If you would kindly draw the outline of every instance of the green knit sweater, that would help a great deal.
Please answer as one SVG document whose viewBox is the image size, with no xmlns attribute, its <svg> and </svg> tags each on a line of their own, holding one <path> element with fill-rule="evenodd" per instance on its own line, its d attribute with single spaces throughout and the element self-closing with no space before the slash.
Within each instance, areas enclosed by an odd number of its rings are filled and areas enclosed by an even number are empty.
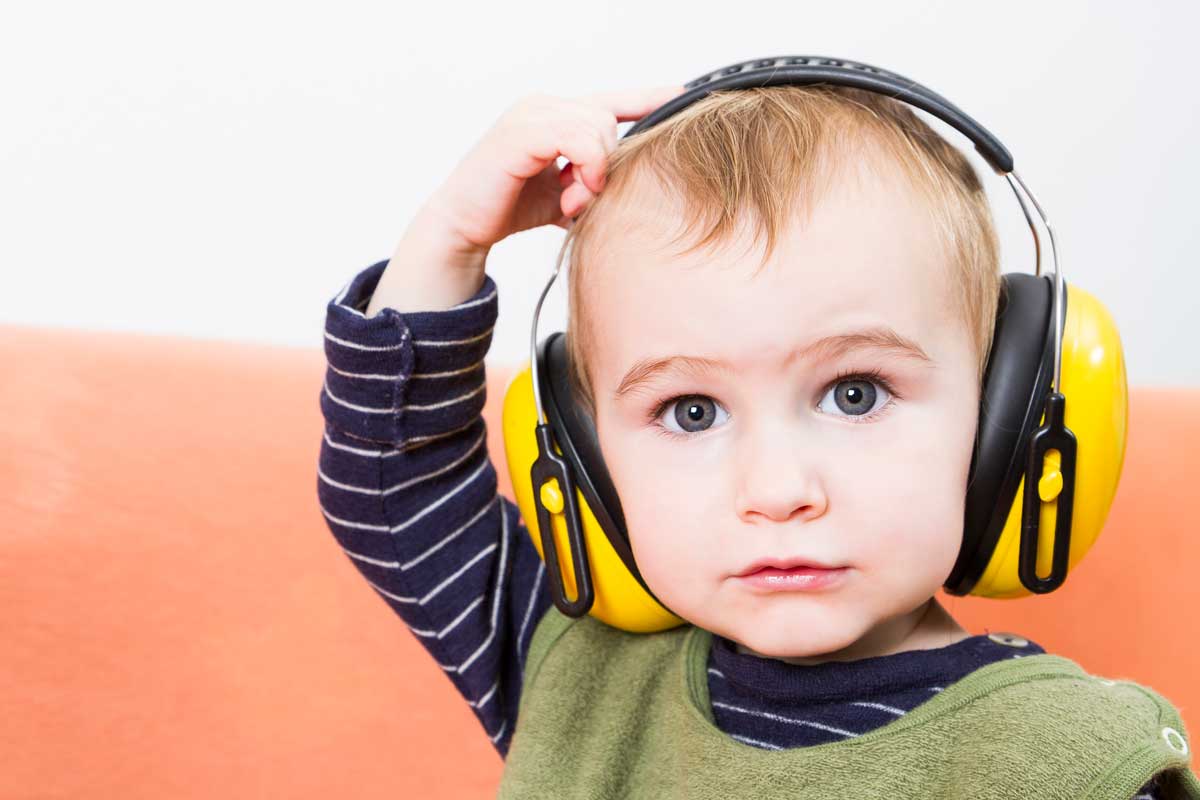
<svg viewBox="0 0 1200 800">
<path fill-rule="evenodd" d="M 1107 681 L 1087 674 L 1071 660 L 1048 653 L 995 662 L 976 670 L 900 718 L 860 736 L 827 744 L 770 751 L 739 743 L 715 727 L 705 673 L 712 634 L 690 625 L 655 634 L 630 634 L 588 617 L 573 620 L 552 607 L 539 623 L 531 643 L 518 719 L 498 794 L 499 798 L 687 798 L 691 800 L 838 798 L 1107 798 L 1127 800 L 1153 776 L 1164 771 L 1163 796 L 1200 799 L 1200 783 L 1189 767 L 1187 732 L 1175 707 L 1153 690 L 1128 681 Z"/>
</svg>

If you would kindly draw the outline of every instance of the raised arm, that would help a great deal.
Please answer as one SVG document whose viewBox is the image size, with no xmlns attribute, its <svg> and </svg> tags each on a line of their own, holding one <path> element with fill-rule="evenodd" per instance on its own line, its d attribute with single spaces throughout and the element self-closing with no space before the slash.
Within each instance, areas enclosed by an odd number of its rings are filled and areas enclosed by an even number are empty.
<svg viewBox="0 0 1200 800">
<path fill-rule="evenodd" d="M 318 472 L 318 498 L 330 530 L 356 568 L 433 656 L 475 712 L 490 739 L 503 757 L 515 725 L 524 659 L 534 627 L 550 604 L 542 564 L 512 503 L 497 493 L 497 477 L 486 448 L 484 356 L 488 349 L 498 309 L 496 286 L 489 276 L 466 301 L 444 311 L 399 313 L 389 307 L 368 318 L 364 311 L 388 262 L 379 262 L 360 273 L 328 304 L 325 335 L 327 367 L 320 403 L 326 423 Z"/>
<path fill-rule="evenodd" d="M 519 231 L 552 224 L 564 227 L 602 190 L 608 155 L 617 143 L 617 121 L 636 120 L 683 90 L 675 87 L 595 95 L 578 100 L 541 95 L 526 96 L 503 113 L 420 210 L 389 261 L 373 265 L 354 278 L 328 306 L 325 340 L 328 367 L 320 402 L 327 426 L 320 457 L 318 495 L 329 527 L 359 571 L 399 615 L 439 663 L 472 707 L 501 755 L 506 753 L 516 718 L 524 659 L 534 627 L 550 604 L 541 563 L 514 506 L 497 494 L 496 474 L 486 451 L 484 359 L 498 312 L 495 284 L 483 269 L 490 246 Z M 564 169 L 555 164 L 560 156 L 571 160 Z"/>
</svg>

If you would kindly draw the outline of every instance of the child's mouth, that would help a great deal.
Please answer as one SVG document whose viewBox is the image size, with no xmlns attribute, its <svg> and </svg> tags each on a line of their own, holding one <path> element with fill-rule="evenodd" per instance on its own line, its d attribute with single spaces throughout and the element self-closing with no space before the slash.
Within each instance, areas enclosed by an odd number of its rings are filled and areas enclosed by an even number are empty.
<svg viewBox="0 0 1200 800">
<path fill-rule="evenodd" d="M 828 588 L 842 581 L 849 568 L 845 567 L 835 568 L 799 567 L 784 569 L 773 567 L 765 567 L 756 571 L 739 576 L 737 578 L 758 589 L 770 591 L 807 591 Z"/>
</svg>

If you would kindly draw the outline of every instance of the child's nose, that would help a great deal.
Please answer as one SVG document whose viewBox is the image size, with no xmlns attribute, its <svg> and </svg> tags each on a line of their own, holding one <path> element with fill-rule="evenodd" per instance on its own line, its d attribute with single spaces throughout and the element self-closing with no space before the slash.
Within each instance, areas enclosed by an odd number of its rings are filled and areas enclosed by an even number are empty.
<svg viewBox="0 0 1200 800">
<path fill-rule="evenodd" d="M 741 462 L 736 492 L 737 515 L 746 522 L 774 521 L 779 522 L 816 518 L 825 513 L 827 506 L 827 497 L 820 472 L 818 456 L 813 452 L 799 450 L 789 437 L 768 434 Z"/>
</svg>

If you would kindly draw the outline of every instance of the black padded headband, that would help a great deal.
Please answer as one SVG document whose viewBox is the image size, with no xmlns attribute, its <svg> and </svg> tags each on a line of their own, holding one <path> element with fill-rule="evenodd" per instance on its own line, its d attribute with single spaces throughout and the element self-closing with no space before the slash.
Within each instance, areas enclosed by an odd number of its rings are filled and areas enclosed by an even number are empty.
<svg viewBox="0 0 1200 800">
<path fill-rule="evenodd" d="M 999 175 L 1013 171 L 1013 157 L 1000 141 L 985 128 L 937 93 L 901 75 L 859 62 L 816 56 L 788 56 L 740 62 L 704 75 L 685 84 L 685 91 L 638 121 L 625 135 L 630 136 L 671 116 L 711 92 L 726 89 L 739 89 L 780 85 L 830 84 L 868 90 L 901 100 L 931 114 L 955 128 L 972 141 L 976 149 Z"/>
</svg>

